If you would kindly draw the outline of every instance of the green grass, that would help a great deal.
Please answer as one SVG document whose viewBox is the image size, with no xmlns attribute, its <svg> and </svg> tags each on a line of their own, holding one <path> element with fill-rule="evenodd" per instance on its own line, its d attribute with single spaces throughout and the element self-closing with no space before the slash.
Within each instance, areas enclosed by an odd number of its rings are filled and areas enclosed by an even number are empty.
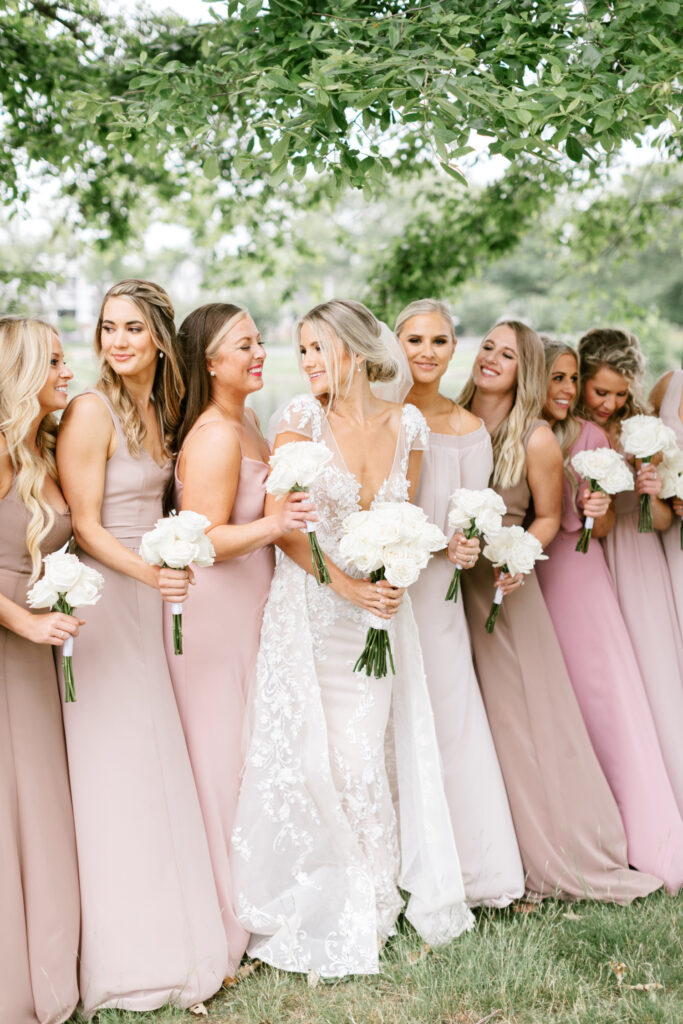
<svg viewBox="0 0 683 1024">
<path fill-rule="evenodd" d="M 551 900 L 539 907 L 477 912 L 477 928 L 442 949 L 430 952 L 407 925 L 386 946 L 380 974 L 309 986 L 305 977 L 262 967 L 237 985 L 207 1001 L 208 1018 L 169 1008 L 145 1015 L 103 1010 L 94 1018 L 96 1024 L 165 1024 L 203 1020 L 209 1024 L 480 1024 L 483 1020 L 495 1024 L 679 1024 L 683 1019 L 683 958 L 681 954 L 681 913 L 683 901 L 658 893 L 627 908 L 593 903 L 567 904 Z M 612 964 L 622 962 L 627 969 L 620 987 Z M 627 985 L 661 983 L 661 989 L 642 992 Z"/>
</svg>

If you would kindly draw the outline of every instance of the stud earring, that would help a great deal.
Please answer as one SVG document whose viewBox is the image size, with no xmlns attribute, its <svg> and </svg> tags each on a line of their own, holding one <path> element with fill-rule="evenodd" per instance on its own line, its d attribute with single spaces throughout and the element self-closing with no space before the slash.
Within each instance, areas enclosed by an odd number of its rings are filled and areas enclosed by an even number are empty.
<svg viewBox="0 0 683 1024">
<path fill-rule="evenodd" d="M 160 351 L 159 354 L 159 358 L 160 360 L 164 358 L 164 353 Z"/>
<path fill-rule="evenodd" d="M 210 371 L 210 376 L 215 377 L 215 371 Z"/>
<path fill-rule="evenodd" d="M 357 366 L 357 372 L 361 372 L 361 363 L 358 363 Z"/>
</svg>

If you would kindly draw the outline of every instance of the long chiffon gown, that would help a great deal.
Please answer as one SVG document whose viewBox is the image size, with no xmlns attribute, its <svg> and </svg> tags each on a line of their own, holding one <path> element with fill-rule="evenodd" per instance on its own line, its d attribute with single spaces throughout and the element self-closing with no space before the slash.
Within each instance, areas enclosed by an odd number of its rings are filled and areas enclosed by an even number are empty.
<svg viewBox="0 0 683 1024">
<path fill-rule="evenodd" d="M 0 1021 L 4 1024 L 58 1024 L 68 1018 L 78 1002 L 77 963 L 80 912 L 76 853 L 59 693 L 52 646 L 32 643 L 0 625 L 0 911 Z M 14 485 L 0 503 L 0 594 L 24 607 L 32 566 L 25 540 L 29 514 Z M 69 513 L 55 515 L 55 523 L 40 547 L 44 556 L 60 548 L 72 534 Z"/>
<path fill-rule="evenodd" d="M 679 626 L 683 633 L 683 575 L 682 518 L 674 514 L 672 525 L 661 536 L 662 542 L 668 565 Z M 672 374 L 660 407 L 660 418 L 675 431 L 679 447 L 683 450 L 683 426 L 680 411 L 683 394 L 683 370 L 675 370 Z"/>
<path fill-rule="evenodd" d="M 626 839 L 619 812 L 591 745 L 567 672 L 555 633 L 534 571 L 525 577 L 525 585 L 503 600 L 493 634 L 484 629 L 494 593 L 492 566 L 482 557 L 474 568 L 463 574 L 465 603 L 475 657 L 475 665 L 507 791 L 526 876 L 527 891 L 534 896 L 556 895 L 627 903 L 660 887 L 660 880 L 627 869 Z M 524 524 L 532 498 L 525 474 L 515 486 L 499 490 L 507 508 L 504 525 Z M 524 440 L 525 446 L 534 429 L 550 429 L 543 421 L 535 421 Z"/>
<path fill-rule="evenodd" d="M 504 906 L 524 893 L 524 875 L 503 780 L 472 661 L 470 640 L 461 595 L 456 603 L 444 601 L 454 569 L 445 552 L 437 552 L 410 591 L 421 643 L 427 680 L 443 766 L 444 784 L 469 905 Z M 449 497 L 458 488 L 486 488 L 493 466 L 490 436 L 483 425 L 478 429 L 462 436 L 430 433 L 430 447 L 423 457 L 419 486 L 415 501 L 448 537 L 453 531 L 448 525 Z"/>
<path fill-rule="evenodd" d="M 554 625 L 574 691 L 594 749 L 618 805 L 625 828 L 629 864 L 664 880 L 668 888 L 675 892 L 683 882 L 683 823 L 667 773 L 642 679 L 599 540 L 593 538 L 585 555 L 575 550 L 583 525 L 582 487 L 575 502 L 571 481 L 564 475 L 562 526 L 547 550 L 548 561 L 539 562 L 536 571 Z M 571 453 L 609 446 L 608 438 L 597 425 L 585 421 Z"/>
<path fill-rule="evenodd" d="M 616 515 L 614 528 L 602 542 L 619 601 L 643 680 L 667 770 L 681 813 L 683 813 L 683 743 L 681 729 L 683 721 L 683 644 L 668 567 L 658 532 L 637 533 L 639 499 L 635 492 L 623 492 L 615 496 L 614 505 Z"/>
<path fill-rule="evenodd" d="M 248 680 L 254 671 L 264 608 L 274 569 L 274 552 L 270 544 L 246 555 L 215 563 L 211 568 L 194 568 L 196 584 L 183 608 L 183 656 L 173 654 L 172 616 L 168 608 L 164 617 L 164 632 L 168 662 L 200 800 L 227 942 L 226 976 L 235 973 L 247 945 L 248 934 L 236 918 L 230 863 L 231 832 L 233 827 L 243 761 L 243 734 Z M 249 523 L 263 516 L 267 467 L 262 461 L 242 456 L 238 486 L 229 522 L 233 524 Z M 176 474 L 175 507 L 182 508 L 183 487 Z M 194 428 L 211 432 L 211 422 Z"/>
<path fill-rule="evenodd" d="M 449 941 L 471 926 L 440 770 L 438 750 L 414 618 L 407 594 L 389 629 L 397 674 L 378 679 L 352 670 L 363 648 L 370 617 L 283 555 L 279 557 L 264 615 L 253 707 L 253 726 L 233 836 L 233 874 L 240 920 L 253 933 L 248 952 L 280 968 L 329 976 L 378 972 L 378 946 L 391 934 L 403 903 L 398 886 L 410 894 L 405 916 L 431 945 Z M 320 521 L 317 533 L 322 548 L 333 562 L 344 567 L 339 548 L 344 517 L 359 509 L 359 483 L 345 465 L 320 402 L 311 396 L 300 396 L 286 408 L 282 428 L 328 446 L 334 458 L 310 490 Z M 427 445 L 427 425 L 415 406 L 404 406 L 392 470 L 374 500 L 401 502 L 408 497 L 407 469 L 410 450 Z"/>
<path fill-rule="evenodd" d="M 148 1011 L 169 1002 L 185 1008 L 213 994 L 220 988 L 228 955 L 200 808 L 165 656 L 162 625 L 162 600 L 157 590 L 116 571 L 80 551 L 80 558 L 103 574 L 105 581 L 100 603 L 81 611 L 87 623 L 74 646 L 73 665 L 77 701 L 63 706 L 81 885 L 82 927 L 80 965 L 81 996 L 86 1016 L 103 1007 Z M 107 463 L 101 522 L 123 545 L 137 552 L 141 538 L 161 515 L 161 499 L 172 464 L 160 468 L 144 449 L 138 459 L 130 456 L 120 421 L 103 394 L 93 391 L 108 407 L 116 428 L 117 449 Z"/>
</svg>

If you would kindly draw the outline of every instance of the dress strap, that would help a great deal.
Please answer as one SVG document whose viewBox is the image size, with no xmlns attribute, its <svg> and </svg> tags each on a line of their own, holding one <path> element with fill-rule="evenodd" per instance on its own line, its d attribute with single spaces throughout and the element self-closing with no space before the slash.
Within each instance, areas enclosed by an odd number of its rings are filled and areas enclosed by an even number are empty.
<svg viewBox="0 0 683 1024">
<path fill-rule="evenodd" d="M 85 390 L 71 400 L 76 401 L 84 395 L 89 394 L 96 395 L 106 406 L 110 414 L 116 430 L 117 438 L 126 444 L 126 440 L 120 419 L 109 399 L 97 388 L 90 388 Z"/>
</svg>

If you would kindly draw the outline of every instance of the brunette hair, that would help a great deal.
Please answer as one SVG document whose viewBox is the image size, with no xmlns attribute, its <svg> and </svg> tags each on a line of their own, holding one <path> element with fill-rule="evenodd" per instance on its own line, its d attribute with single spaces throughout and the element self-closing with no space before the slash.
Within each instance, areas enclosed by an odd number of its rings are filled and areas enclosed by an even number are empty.
<svg viewBox="0 0 683 1024">
<path fill-rule="evenodd" d="M 613 414 L 612 420 L 618 428 L 617 421 L 639 414 L 648 414 L 651 410 L 643 391 L 643 382 L 646 360 L 636 336 L 624 330 L 611 328 L 592 328 L 581 337 L 578 347 L 581 368 L 581 391 L 578 408 L 578 414 L 592 421 L 592 414 L 585 404 L 584 388 L 587 382 L 604 366 L 623 376 L 629 383 L 629 393 L 624 406 Z"/>
<path fill-rule="evenodd" d="M 518 350 L 517 378 L 513 405 L 507 415 L 491 434 L 494 460 L 493 484 L 501 488 L 508 488 L 517 484 L 523 476 L 526 461 L 525 438 L 533 421 L 540 417 L 545 397 L 544 385 L 545 373 L 543 346 L 539 335 L 529 326 L 519 321 L 501 320 L 491 330 L 503 324 L 515 332 Z M 470 411 L 476 387 L 471 374 L 456 401 Z"/>
<path fill-rule="evenodd" d="M 164 358 L 158 358 L 152 394 L 160 436 L 166 455 L 173 452 L 173 441 L 179 424 L 181 402 L 184 390 L 177 354 L 173 306 L 166 292 L 156 283 L 135 279 L 127 279 L 111 287 L 103 299 L 95 332 L 94 347 L 100 362 L 100 376 L 96 386 L 109 400 L 121 422 L 129 452 L 137 457 L 142 450 L 146 429 L 137 404 L 128 392 L 124 380 L 106 360 L 102 351 L 101 336 L 106 303 L 110 298 L 123 297 L 130 299 L 138 309 L 156 347 Z"/>
</svg>

